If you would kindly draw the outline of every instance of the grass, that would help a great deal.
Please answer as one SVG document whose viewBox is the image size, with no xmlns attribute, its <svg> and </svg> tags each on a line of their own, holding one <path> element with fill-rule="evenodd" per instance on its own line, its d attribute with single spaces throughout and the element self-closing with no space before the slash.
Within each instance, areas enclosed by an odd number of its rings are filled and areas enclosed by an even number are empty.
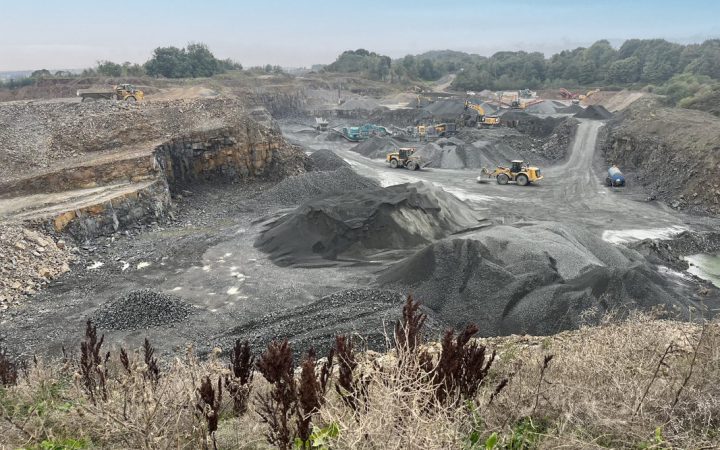
<svg viewBox="0 0 720 450">
<path fill-rule="evenodd" d="M 13 382 L 0 387 L 0 448 L 55 449 L 92 448 L 247 448 L 519 449 L 542 448 L 616 448 L 639 449 L 682 448 L 718 448 L 720 439 L 720 323 L 692 324 L 635 317 L 629 320 L 542 337 L 516 336 L 471 340 L 472 329 L 446 335 L 437 342 L 424 342 L 420 329 L 425 321 L 415 308 L 409 306 L 395 329 L 395 349 L 383 354 L 362 351 L 350 337 L 337 337 L 334 353 L 320 360 L 311 351 L 295 362 L 288 342 L 277 342 L 257 354 L 240 341 L 224 355 L 219 350 L 200 362 L 191 349 L 170 361 L 158 361 L 149 342 L 135 351 L 112 352 L 107 360 L 100 332 L 88 327 L 83 343 L 89 353 L 83 358 L 26 362 Z"/>
</svg>

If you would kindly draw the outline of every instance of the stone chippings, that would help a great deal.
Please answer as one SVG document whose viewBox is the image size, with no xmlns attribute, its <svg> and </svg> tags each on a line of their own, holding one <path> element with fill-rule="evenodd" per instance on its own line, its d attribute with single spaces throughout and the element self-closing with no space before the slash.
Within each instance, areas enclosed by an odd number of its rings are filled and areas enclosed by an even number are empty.
<svg viewBox="0 0 720 450">
<path fill-rule="evenodd" d="M 24 297 L 35 293 L 54 278 L 70 270 L 69 265 L 72 259 L 72 253 L 63 240 L 56 241 L 52 238 L 39 232 L 18 226 L 0 225 L 0 310 L 4 310 L 11 304 L 17 303 Z"/>
<path fill-rule="evenodd" d="M 287 177 L 263 195 L 263 199 L 284 204 L 297 204 L 311 199 L 329 195 L 340 194 L 370 188 L 375 188 L 379 187 L 376 181 L 359 175 L 347 166 L 331 171 L 313 171 L 300 175 Z"/>
<path fill-rule="evenodd" d="M 96 310 L 91 319 L 99 328 L 117 330 L 134 330 L 160 326 L 167 326 L 181 323 L 194 313 L 194 308 L 178 297 L 170 294 L 157 292 L 151 289 L 141 289 L 132 291 L 116 299 L 103 304 Z"/>
<path fill-rule="evenodd" d="M 333 171 L 338 169 L 350 167 L 350 165 L 341 157 L 331 150 L 327 149 L 322 149 L 314 152 L 310 155 L 311 167 L 313 171 Z"/>
</svg>

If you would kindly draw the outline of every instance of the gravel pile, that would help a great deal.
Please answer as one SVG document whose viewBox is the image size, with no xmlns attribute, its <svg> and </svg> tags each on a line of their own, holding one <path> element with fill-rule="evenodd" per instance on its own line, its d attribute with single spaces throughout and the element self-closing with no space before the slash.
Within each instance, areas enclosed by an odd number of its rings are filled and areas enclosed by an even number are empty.
<svg viewBox="0 0 720 450">
<path fill-rule="evenodd" d="M 574 117 L 579 118 L 591 119 L 600 120 L 607 120 L 612 118 L 614 115 L 601 105 L 591 105 L 574 115 Z"/>
<path fill-rule="evenodd" d="M 384 137 L 374 136 L 354 146 L 352 150 L 368 158 L 385 158 L 385 156 L 396 148 L 409 146 L 407 144 L 396 140 L 386 136 Z"/>
<path fill-rule="evenodd" d="M 529 106 L 525 110 L 526 112 L 534 114 L 554 114 L 558 112 L 554 102 L 548 101 L 542 101 L 542 102 Z"/>
<path fill-rule="evenodd" d="M 0 225 L 0 310 L 4 310 L 12 304 L 17 304 L 23 298 L 28 295 L 34 294 L 51 280 L 70 270 L 69 263 L 73 257 L 63 240 L 56 241 L 51 237 L 38 232 L 21 227 L 15 226 Z"/>
<path fill-rule="evenodd" d="M 465 113 L 464 101 L 458 100 L 438 100 L 421 109 L 424 113 L 439 118 L 455 118 Z"/>
<path fill-rule="evenodd" d="M 331 150 L 327 149 L 322 149 L 314 152 L 309 156 L 312 164 L 312 171 L 333 171 L 338 169 L 350 167 L 350 164 Z"/>
<path fill-rule="evenodd" d="M 386 270 L 380 278 L 381 285 L 402 291 L 409 290 L 433 312 L 439 321 L 457 327 L 468 321 L 479 324 L 482 335 L 529 334 L 543 335 L 581 326 L 585 312 L 598 319 L 607 311 L 624 312 L 635 309 L 648 310 L 661 305 L 674 313 L 688 314 L 691 307 L 703 311 L 703 306 L 675 293 L 666 280 L 637 252 L 605 242 L 582 228 L 550 222 L 520 226 L 495 226 L 462 238 L 444 240 L 430 245 L 409 258 Z"/>
<path fill-rule="evenodd" d="M 124 330 L 135 330 L 161 326 L 171 326 L 184 321 L 195 312 L 192 306 L 184 302 L 177 296 L 157 292 L 150 289 L 143 289 L 130 292 L 117 299 L 101 305 L 90 319 L 101 329 Z"/>
<path fill-rule="evenodd" d="M 375 99 L 363 97 L 357 98 L 352 98 L 346 101 L 342 104 L 337 107 L 337 109 L 346 111 L 359 110 L 371 111 L 381 107 L 380 103 Z"/>
<path fill-rule="evenodd" d="M 265 193 L 262 197 L 263 201 L 276 202 L 288 205 L 301 203 L 305 201 L 330 195 L 340 194 L 365 189 L 378 187 L 378 183 L 374 180 L 359 175 L 347 166 L 333 171 L 311 172 L 286 178 Z"/>
<path fill-rule="evenodd" d="M 278 311 L 264 316 L 247 324 L 240 325 L 222 337 L 231 346 L 235 339 L 248 340 L 254 348 L 263 348 L 272 340 L 288 338 L 296 352 L 301 352 L 311 347 L 315 349 L 320 356 L 325 356 L 334 343 L 336 335 L 360 334 L 370 350 L 381 351 L 386 349 L 383 329 L 392 334 L 394 323 L 402 316 L 402 307 L 406 298 L 404 294 L 389 290 L 373 289 L 349 289 L 336 292 L 309 304 Z M 437 327 L 431 318 L 427 323 L 431 331 Z"/>
<path fill-rule="evenodd" d="M 279 266 L 317 264 L 321 260 L 356 260 L 381 251 L 412 248 L 481 225 L 478 217 L 468 205 L 449 193 L 429 183 L 420 182 L 362 190 L 349 190 L 339 194 L 309 201 L 290 213 L 273 222 L 256 240 L 255 246 L 270 254 L 270 258 Z"/>
<path fill-rule="evenodd" d="M 571 104 L 571 105 L 564 107 L 558 109 L 557 111 L 558 113 L 567 114 L 576 114 L 581 112 L 585 110 L 583 107 L 577 104 Z"/>
</svg>

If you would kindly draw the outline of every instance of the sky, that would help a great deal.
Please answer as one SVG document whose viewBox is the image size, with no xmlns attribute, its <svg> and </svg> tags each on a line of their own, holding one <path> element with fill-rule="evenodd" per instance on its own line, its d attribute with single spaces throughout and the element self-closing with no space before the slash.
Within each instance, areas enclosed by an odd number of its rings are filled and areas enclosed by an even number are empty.
<svg viewBox="0 0 720 450">
<path fill-rule="evenodd" d="M 218 58 L 230 58 L 248 66 L 271 64 L 286 67 L 299 67 L 332 62 L 343 50 L 363 48 L 396 58 L 431 50 L 451 49 L 489 56 L 497 51 L 510 50 L 540 51 L 548 56 L 561 50 L 590 45 L 596 40 L 607 39 L 616 47 L 628 38 L 661 38 L 680 43 L 700 42 L 709 38 L 720 38 L 720 0 L 591 0 L 522 0 L 386 1 L 366 0 L 361 2 L 327 1 L 235 0 L 119 0 L 0 0 L 0 71 L 47 69 L 78 69 L 94 66 L 99 60 L 146 62 L 155 47 L 170 46 L 184 47 L 188 42 L 205 42 Z"/>
</svg>

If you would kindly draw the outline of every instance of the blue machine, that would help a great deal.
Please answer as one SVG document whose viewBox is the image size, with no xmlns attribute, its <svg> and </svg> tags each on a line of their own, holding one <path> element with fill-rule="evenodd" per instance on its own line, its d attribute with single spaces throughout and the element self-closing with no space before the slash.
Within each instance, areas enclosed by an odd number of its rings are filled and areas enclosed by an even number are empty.
<svg viewBox="0 0 720 450">
<path fill-rule="evenodd" d="M 625 178 L 624 176 L 617 166 L 613 165 L 608 169 L 608 173 L 606 179 L 606 185 L 612 187 L 616 187 L 625 186 Z"/>
</svg>

